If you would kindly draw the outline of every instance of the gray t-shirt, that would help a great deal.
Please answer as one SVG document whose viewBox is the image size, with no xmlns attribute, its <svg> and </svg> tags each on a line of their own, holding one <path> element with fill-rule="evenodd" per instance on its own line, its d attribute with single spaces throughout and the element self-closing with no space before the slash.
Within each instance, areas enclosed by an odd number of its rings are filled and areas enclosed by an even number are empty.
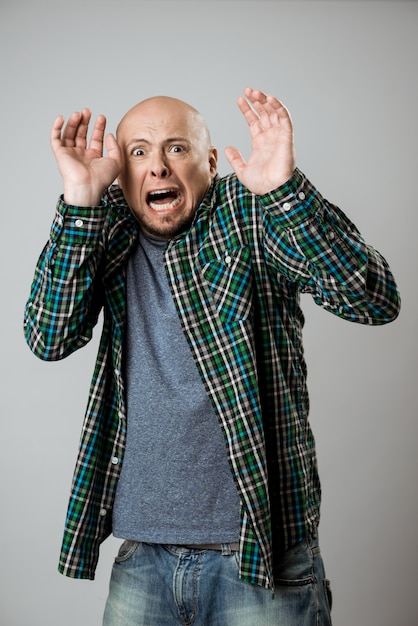
<svg viewBox="0 0 418 626">
<path fill-rule="evenodd" d="M 190 350 L 181 328 L 166 276 L 163 257 L 166 243 L 140 235 L 138 246 L 129 259 L 127 281 L 127 330 L 125 350 L 125 371 L 128 424 L 126 453 L 117 490 L 113 522 L 113 534 L 119 538 L 158 543 L 187 544 L 236 542 L 239 537 L 239 497 L 229 468 L 223 435 L 199 375 Z"/>
</svg>

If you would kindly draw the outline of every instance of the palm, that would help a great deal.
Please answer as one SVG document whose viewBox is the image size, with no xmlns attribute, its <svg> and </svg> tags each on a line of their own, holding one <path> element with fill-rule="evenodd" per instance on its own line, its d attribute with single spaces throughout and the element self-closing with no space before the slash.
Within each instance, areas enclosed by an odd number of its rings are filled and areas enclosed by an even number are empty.
<svg viewBox="0 0 418 626">
<path fill-rule="evenodd" d="M 114 174 L 117 174 L 117 164 L 112 159 L 102 156 L 98 151 L 93 149 L 71 148 L 62 147 L 56 153 L 57 158 L 62 175 L 69 180 L 73 179 L 80 184 L 94 184 L 114 178 Z"/>
</svg>

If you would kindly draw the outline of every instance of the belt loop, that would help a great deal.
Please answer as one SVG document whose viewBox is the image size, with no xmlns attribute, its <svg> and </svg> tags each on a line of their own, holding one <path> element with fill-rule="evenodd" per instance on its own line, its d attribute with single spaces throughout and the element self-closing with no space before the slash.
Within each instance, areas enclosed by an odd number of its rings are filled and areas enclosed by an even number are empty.
<svg viewBox="0 0 418 626">
<path fill-rule="evenodd" d="M 221 546 L 221 555 L 224 556 L 228 556 L 232 554 L 232 550 L 231 545 L 230 543 L 222 543 Z"/>
</svg>

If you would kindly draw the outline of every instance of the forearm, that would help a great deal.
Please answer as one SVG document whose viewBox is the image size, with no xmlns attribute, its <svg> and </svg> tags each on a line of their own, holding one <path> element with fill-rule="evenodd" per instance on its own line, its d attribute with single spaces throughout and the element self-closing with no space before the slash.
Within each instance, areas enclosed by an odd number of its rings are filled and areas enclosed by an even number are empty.
<svg viewBox="0 0 418 626">
<path fill-rule="evenodd" d="M 299 282 L 302 291 L 311 293 L 317 304 L 346 319 L 369 324 L 384 324 L 395 319 L 399 311 L 399 296 L 394 279 L 386 261 L 379 253 L 366 243 L 356 227 L 339 208 L 325 200 L 298 170 L 292 180 L 282 188 L 261 198 L 263 205 L 267 207 L 266 218 L 266 244 L 280 271 L 293 281 Z"/>
<path fill-rule="evenodd" d="M 61 359 L 86 344 L 91 338 L 103 300 L 101 282 L 98 272 L 104 249 L 103 235 L 107 214 L 103 207 L 86 208 L 82 209 L 68 205 L 59 200 L 49 239 L 39 259 L 36 267 L 30 295 L 25 308 L 25 338 L 35 355 L 44 360 L 56 360 Z"/>
</svg>

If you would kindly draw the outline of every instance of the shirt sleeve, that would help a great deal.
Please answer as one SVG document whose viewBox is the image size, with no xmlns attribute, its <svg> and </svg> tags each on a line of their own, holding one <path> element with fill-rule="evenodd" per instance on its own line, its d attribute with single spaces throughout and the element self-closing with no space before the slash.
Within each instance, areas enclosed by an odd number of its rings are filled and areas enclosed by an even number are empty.
<svg viewBox="0 0 418 626">
<path fill-rule="evenodd" d="M 387 323 L 395 319 L 399 313 L 400 299 L 394 278 L 386 261 L 379 252 L 365 242 L 360 232 L 340 209 L 323 198 L 298 168 L 292 178 L 285 185 L 258 198 L 265 211 L 265 244 L 269 257 L 279 272 L 290 280 L 299 282 L 302 292 L 310 293 L 317 304 L 335 314 L 351 321 L 375 325 Z"/>
<path fill-rule="evenodd" d="M 41 254 L 37 263 L 29 297 L 25 307 L 24 331 L 27 343 L 36 356 L 44 360 L 59 360 L 83 346 L 91 339 L 93 328 L 97 322 L 103 300 L 101 282 L 96 278 L 103 254 L 105 225 L 107 218 L 106 207 L 79 207 L 68 205 L 60 198 L 58 202 L 48 241 Z"/>
</svg>

